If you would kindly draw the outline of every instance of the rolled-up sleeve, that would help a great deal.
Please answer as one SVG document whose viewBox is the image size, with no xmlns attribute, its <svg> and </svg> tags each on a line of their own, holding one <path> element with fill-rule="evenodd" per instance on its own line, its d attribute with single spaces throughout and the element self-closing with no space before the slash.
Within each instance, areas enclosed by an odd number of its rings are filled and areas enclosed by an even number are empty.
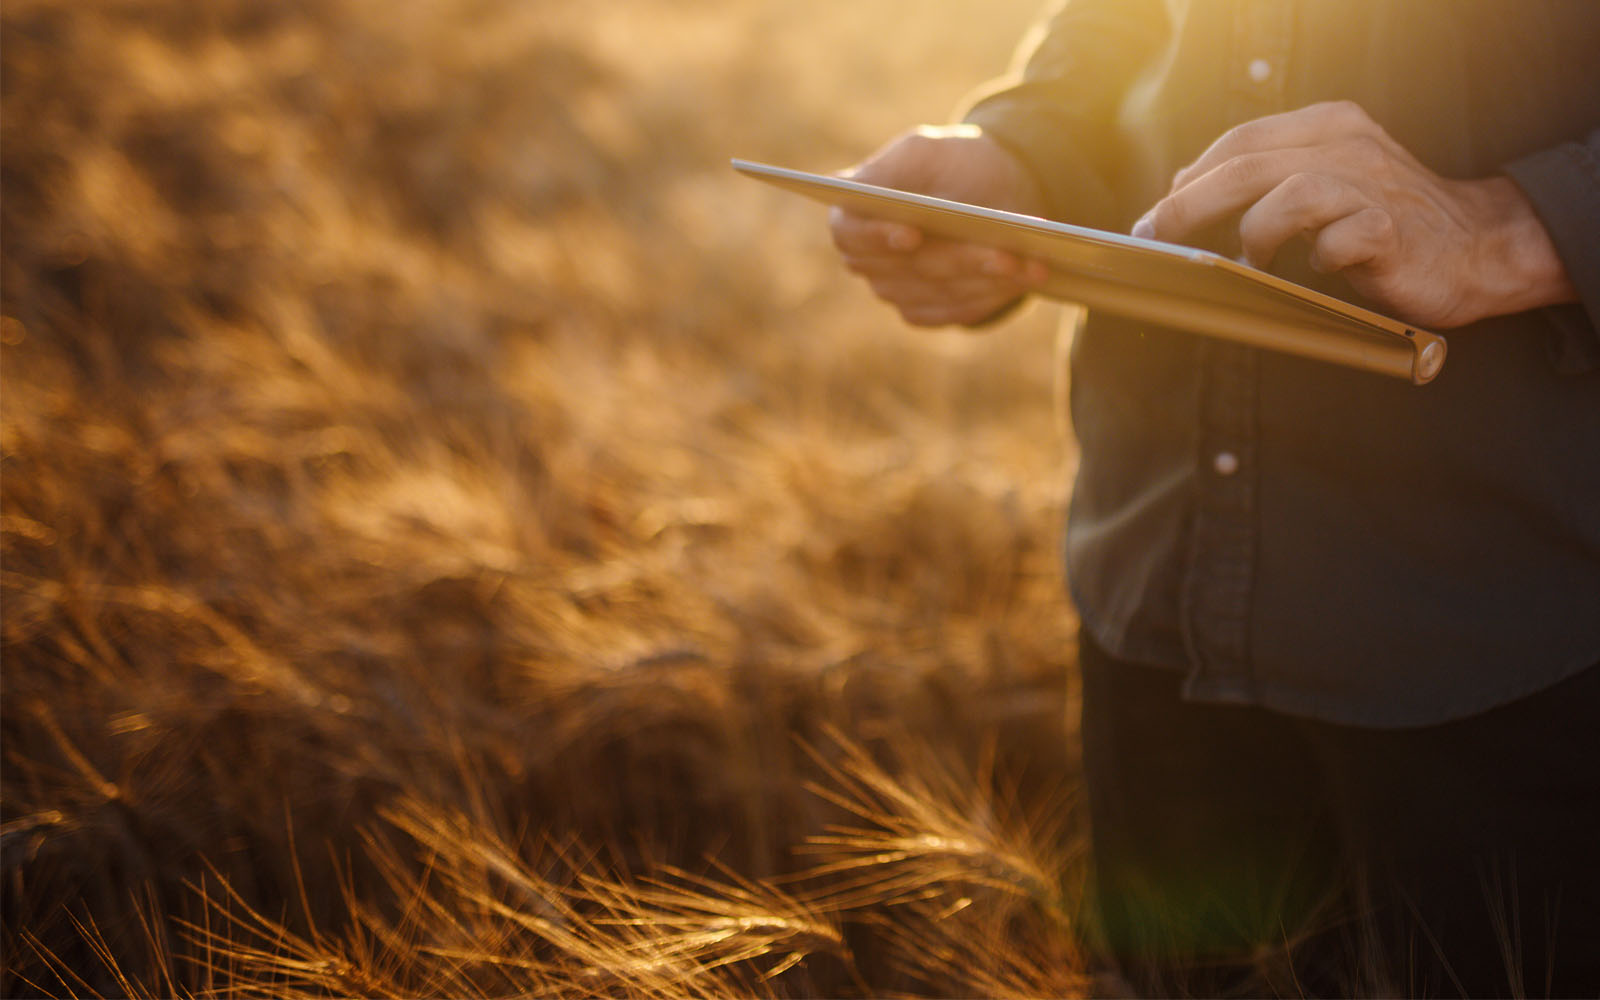
<svg viewBox="0 0 1600 1000">
<path fill-rule="evenodd" d="M 1583 310 L 1566 309 L 1561 324 L 1569 330 L 1569 343 L 1579 331 L 1570 329 L 1587 319 L 1587 330 L 1582 331 L 1581 343 L 1573 343 L 1588 369 L 1600 360 L 1600 269 L 1600 128 L 1581 141 L 1570 142 L 1540 151 L 1509 164 L 1504 169 L 1528 197 L 1549 235 L 1578 293 Z"/>
<path fill-rule="evenodd" d="M 1171 29 L 1163 0 L 1069 0 L 1046 19 L 1024 42 L 1016 72 L 985 87 L 963 119 L 981 127 L 1031 168 L 1042 188 L 1052 218 L 1107 229 L 1118 223 L 1110 182 L 1113 121 L 1123 94 L 1160 47 Z"/>
</svg>

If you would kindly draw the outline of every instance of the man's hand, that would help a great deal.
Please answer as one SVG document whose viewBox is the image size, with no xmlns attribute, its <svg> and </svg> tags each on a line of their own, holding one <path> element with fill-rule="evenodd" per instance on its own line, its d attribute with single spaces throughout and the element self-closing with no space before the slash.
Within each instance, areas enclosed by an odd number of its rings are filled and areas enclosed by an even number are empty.
<svg viewBox="0 0 1600 1000">
<path fill-rule="evenodd" d="M 867 279 L 876 295 L 896 308 L 907 322 L 917 326 L 970 325 L 988 320 L 1045 280 L 1047 272 L 1043 265 L 1000 250 L 928 237 L 915 227 L 858 215 L 834 208 L 830 220 L 833 239 L 849 269 Z M 1043 206 L 1037 182 L 1012 155 L 974 126 L 923 127 L 896 138 L 846 175 L 861 182 L 1028 214 L 1039 214 Z"/>
<path fill-rule="evenodd" d="M 1171 191 L 1134 225 L 1133 235 L 1174 242 L 1241 212 L 1239 230 L 1245 255 L 1251 264 L 1264 268 L 1287 241 L 1301 235 L 1311 243 L 1310 264 L 1320 272 L 1342 272 L 1358 291 L 1399 317 L 1424 326 L 1444 328 L 1578 298 L 1546 232 L 1520 190 L 1506 177 L 1463 182 L 1444 178 L 1427 169 L 1354 103 L 1337 101 L 1252 121 L 1232 129 L 1174 178 Z"/>
</svg>

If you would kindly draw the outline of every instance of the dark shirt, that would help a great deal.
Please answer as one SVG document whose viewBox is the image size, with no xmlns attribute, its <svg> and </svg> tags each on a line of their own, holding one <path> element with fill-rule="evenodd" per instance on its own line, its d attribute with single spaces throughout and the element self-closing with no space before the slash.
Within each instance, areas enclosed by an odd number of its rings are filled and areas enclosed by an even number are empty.
<svg viewBox="0 0 1600 1000">
<path fill-rule="evenodd" d="M 1195 699 L 1251 703 L 1340 723 L 1386 727 L 1425 725 L 1466 716 L 1537 691 L 1600 660 L 1600 108 L 1600 4 L 1586 0 L 1266 0 L 1248 1 L 1075 0 L 1052 17 L 1019 78 L 979 102 L 969 115 L 1033 168 L 1057 219 L 1124 231 L 1167 190 L 1171 176 L 1234 124 L 1325 100 L 1352 99 L 1435 173 L 1465 180 L 1506 172 L 1524 189 L 1550 232 L 1582 303 L 1494 318 L 1448 332 L 1450 356 L 1439 379 L 1426 386 L 1091 313 L 1072 344 L 1071 410 L 1081 449 L 1067 532 L 1068 578 L 1085 628 L 1118 658 L 1187 670 L 1186 694 Z M 1353 302 L 1363 301 L 1344 281 L 1312 272 L 1302 251 L 1282 253 L 1273 271 Z"/>
</svg>

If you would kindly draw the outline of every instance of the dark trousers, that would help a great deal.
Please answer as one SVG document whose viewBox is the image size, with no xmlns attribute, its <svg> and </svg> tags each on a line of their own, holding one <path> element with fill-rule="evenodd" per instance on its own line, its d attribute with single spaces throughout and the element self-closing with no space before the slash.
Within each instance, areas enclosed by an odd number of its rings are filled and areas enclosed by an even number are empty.
<svg viewBox="0 0 1600 1000">
<path fill-rule="evenodd" d="M 1179 698 L 1179 673 L 1115 661 L 1085 636 L 1080 640 L 1084 751 L 1094 851 L 1097 907 L 1105 944 L 1136 988 L 1158 994 L 1268 991 L 1292 995 L 1371 993 L 1412 996 L 1600 996 L 1600 666 L 1538 694 L 1460 722 L 1403 730 L 1362 729 L 1298 719 L 1258 708 L 1190 703 Z"/>
</svg>

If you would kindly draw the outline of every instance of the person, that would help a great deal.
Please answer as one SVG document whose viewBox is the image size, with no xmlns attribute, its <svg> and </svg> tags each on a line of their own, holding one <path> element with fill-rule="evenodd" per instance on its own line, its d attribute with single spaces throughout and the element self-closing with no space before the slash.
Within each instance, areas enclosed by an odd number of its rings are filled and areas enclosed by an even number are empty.
<svg viewBox="0 0 1600 1000">
<path fill-rule="evenodd" d="M 894 139 L 851 172 L 867 182 L 1217 250 L 1340 297 L 1449 335 L 1449 362 L 1427 387 L 1091 312 L 1071 342 L 1070 411 L 1081 449 L 1066 530 L 1067 577 L 1081 623 L 1082 735 L 1101 936 L 1129 979 L 1154 992 L 1237 988 L 1250 956 L 1288 955 L 1253 965 L 1271 990 L 1486 995 L 1600 995 L 1600 310 L 1600 4 L 1559 0 L 1193 0 L 1071 0 L 1045 22 L 1017 75 L 988 90 L 956 125 L 919 128 Z M 835 209 L 830 226 L 844 262 L 913 325 L 983 325 L 1038 289 L 1049 274 L 1040 263 Z"/>
</svg>

